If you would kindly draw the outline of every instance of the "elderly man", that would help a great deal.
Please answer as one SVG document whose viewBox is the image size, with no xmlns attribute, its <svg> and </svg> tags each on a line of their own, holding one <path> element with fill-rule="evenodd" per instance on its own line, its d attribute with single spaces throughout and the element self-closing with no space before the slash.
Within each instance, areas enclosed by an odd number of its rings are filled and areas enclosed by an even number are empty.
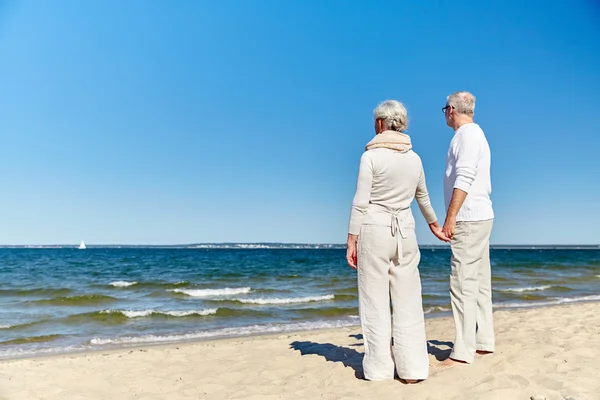
<svg viewBox="0 0 600 400">
<path fill-rule="evenodd" d="M 456 333 L 453 349 L 448 359 L 441 363 L 444 367 L 473 362 L 476 353 L 485 354 L 493 353 L 495 346 L 492 309 L 491 273 L 489 251 L 489 242 L 494 216 L 491 199 L 491 179 L 490 175 L 491 155 L 489 146 L 483 131 L 473 120 L 475 105 L 475 97 L 469 92 L 457 92 L 448 96 L 446 106 L 442 108 L 448 126 L 455 131 L 448 152 L 444 186 L 447 214 L 442 231 L 451 239 L 452 256 L 451 260 L 450 293 Z"/>
</svg>

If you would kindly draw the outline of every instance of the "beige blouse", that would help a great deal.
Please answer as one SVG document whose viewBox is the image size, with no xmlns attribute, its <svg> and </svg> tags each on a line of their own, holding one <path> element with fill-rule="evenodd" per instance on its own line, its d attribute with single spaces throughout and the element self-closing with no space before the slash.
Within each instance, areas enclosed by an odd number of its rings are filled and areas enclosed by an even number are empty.
<svg viewBox="0 0 600 400">
<path fill-rule="evenodd" d="M 415 197 L 420 209 L 428 224 L 438 221 L 436 215 L 432 207 L 426 186 L 425 175 L 420 157 L 413 151 L 401 152 L 385 148 L 378 148 L 364 152 L 361 158 L 356 191 L 352 205 L 349 227 L 349 234 L 359 235 L 361 228 L 364 224 L 369 224 L 390 226 L 390 213 L 400 213 L 408 215 L 403 223 L 405 227 L 414 229 L 414 220 L 410 211 L 410 205 Z M 402 213 L 405 209 L 406 213 Z"/>
</svg>

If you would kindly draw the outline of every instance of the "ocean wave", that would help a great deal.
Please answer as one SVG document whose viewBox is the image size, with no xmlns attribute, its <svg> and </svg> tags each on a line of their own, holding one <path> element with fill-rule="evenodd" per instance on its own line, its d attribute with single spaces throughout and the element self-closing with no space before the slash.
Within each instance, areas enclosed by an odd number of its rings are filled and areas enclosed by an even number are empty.
<svg viewBox="0 0 600 400">
<path fill-rule="evenodd" d="M 422 299 L 425 300 L 435 300 L 439 301 L 440 299 L 444 299 L 448 298 L 448 294 L 447 293 L 439 294 L 432 293 L 430 294 L 422 294 Z"/>
<path fill-rule="evenodd" d="M 39 319 L 41 320 L 27 322 L 16 324 L 6 324 L 0 325 L 0 329 L 3 329 L 13 331 L 30 328 L 33 326 L 41 324 L 47 321 L 47 319 Z"/>
<path fill-rule="evenodd" d="M 0 342 L 0 345 L 15 345 L 22 344 L 39 343 L 53 341 L 63 336 L 59 334 L 49 334 L 51 335 L 46 335 L 26 337 L 8 340 Z"/>
<path fill-rule="evenodd" d="M 279 280 L 297 279 L 303 278 L 303 276 L 295 274 L 291 274 L 289 275 L 279 275 L 275 278 Z"/>
<path fill-rule="evenodd" d="M 54 321 L 70 326 L 88 324 L 88 323 L 117 326 L 127 323 L 130 319 L 143 317 L 150 318 L 179 318 L 183 317 L 190 318 L 202 318 L 208 316 L 212 316 L 221 318 L 242 317 L 260 318 L 265 317 L 271 317 L 273 313 L 254 309 L 240 309 L 224 307 L 217 308 L 209 308 L 197 310 L 162 310 L 152 309 L 132 310 L 110 309 L 86 313 L 74 314 Z M 22 327 L 22 325 L 16 325 L 9 328 L 12 330 Z"/>
<path fill-rule="evenodd" d="M 93 284 L 89 286 L 96 288 L 105 289 L 107 286 L 115 288 L 121 288 L 133 286 L 137 289 L 165 289 L 184 288 L 190 285 L 191 283 L 184 280 L 175 282 L 171 282 L 159 280 L 155 281 L 148 281 L 136 280 L 130 279 L 132 280 L 120 280 L 112 281 L 108 283 L 100 284 Z"/>
<path fill-rule="evenodd" d="M 51 289 L 45 288 L 35 288 L 31 289 L 6 289 L 0 290 L 0 296 L 24 296 L 22 297 L 31 296 L 65 296 L 70 294 L 74 291 L 72 289 L 64 288 Z"/>
<path fill-rule="evenodd" d="M 495 289 L 499 291 L 510 292 L 519 292 L 538 291 L 542 291 L 548 289 L 552 287 L 551 285 L 544 285 L 542 286 L 523 287 L 511 288 L 497 288 Z"/>
<path fill-rule="evenodd" d="M 119 300 L 110 296 L 95 294 L 97 295 L 83 295 L 77 296 L 57 297 L 50 299 L 35 300 L 27 302 L 30 304 L 40 305 L 61 306 L 86 306 L 102 304 L 113 302 Z"/>
<path fill-rule="evenodd" d="M 75 345 L 77 346 L 55 346 L 47 348 L 16 348 L 0 349 L 0 359 L 11 359 L 23 357 L 27 357 L 36 355 L 49 354 L 58 354 L 76 351 L 89 350 L 91 348 L 88 346 Z"/>
<path fill-rule="evenodd" d="M 91 340 L 90 344 L 94 346 L 102 345 L 115 344 L 129 345 L 186 341 L 224 337 L 233 337 L 263 334 L 281 333 L 308 330 L 328 329 L 355 326 L 359 323 L 358 316 L 351 316 L 346 319 L 303 322 L 284 324 L 250 325 L 252 326 L 223 328 L 219 329 L 182 334 L 170 335 L 156 335 L 130 336 L 110 338 L 103 338 L 97 337 Z"/>
<path fill-rule="evenodd" d="M 600 295 L 586 295 L 588 296 L 568 297 L 559 297 L 551 298 L 545 301 L 519 302 L 514 302 L 498 303 L 494 305 L 494 308 L 502 309 L 505 308 L 521 308 L 538 307 L 558 305 L 581 302 L 587 302 L 600 301 Z"/>
<path fill-rule="evenodd" d="M 315 308 L 311 307 L 311 308 L 294 309 L 289 311 L 291 312 L 299 314 L 303 317 L 300 318 L 325 317 L 334 317 L 353 316 L 358 314 L 358 307 L 337 307 Z"/>
<path fill-rule="evenodd" d="M 138 282 L 136 281 L 114 281 L 109 284 L 109 285 L 115 287 L 120 287 L 118 288 L 125 287 L 129 287 L 138 284 Z"/>
<path fill-rule="evenodd" d="M 176 317 L 185 317 L 197 315 L 198 316 L 203 316 L 212 315 L 217 313 L 217 309 L 188 310 L 186 311 L 182 310 L 172 311 L 164 311 L 153 309 L 148 309 L 144 310 L 104 310 L 99 313 L 106 314 L 119 314 L 123 315 L 128 318 L 146 317 L 154 315 Z"/>
<path fill-rule="evenodd" d="M 336 296 L 332 294 L 327 294 L 329 295 L 306 297 L 284 298 L 245 298 L 232 300 L 245 304 L 270 305 L 292 304 L 297 303 L 306 303 L 333 300 Z"/>
<path fill-rule="evenodd" d="M 348 287 L 337 289 L 336 288 L 336 292 L 339 293 L 356 294 L 358 291 L 357 286 L 350 286 L 352 287 Z"/>
<path fill-rule="evenodd" d="M 424 310 L 424 314 L 428 314 L 436 312 L 447 312 L 451 311 L 451 308 L 447 307 L 437 306 L 433 306 L 435 307 L 429 307 L 428 309 Z"/>
<path fill-rule="evenodd" d="M 168 291 L 176 293 L 183 294 L 193 297 L 213 297 L 233 295 L 244 294 L 250 293 L 252 289 L 249 287 L 243 287 L 239 288 L 233 288 L 211 289 L 168 289 Z"/>
<path fill-rule="evenodd" d="M 145 287 L 158 288 L 180 288 L 189 286 L 191 284 L 189 281 L 185 280 L 180 280 L 182 281 L 172 282 L 143 282 L 137 283 L 140 285 Z"/>
</svg>

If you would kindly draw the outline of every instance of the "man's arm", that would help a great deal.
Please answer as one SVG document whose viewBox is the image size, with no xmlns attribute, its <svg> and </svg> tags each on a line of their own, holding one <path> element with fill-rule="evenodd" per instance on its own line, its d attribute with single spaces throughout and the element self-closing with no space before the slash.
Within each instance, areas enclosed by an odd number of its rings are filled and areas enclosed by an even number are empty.
<svg viewBox="0 0 600 400">
<path fill-rule="evenodd" d="M 448 209 L 446 218 L 443 229 L 443 233 L 449 238 L 453 238 L 456 224 L 456 217 L 466 198 L 468 193 L 466 191 L 459 189 L 455 187 L 453 191 L 452 197 Z"/>
<path fill-rule="evenodd" d="M 480 156 L 480 147 L 476 136 L 476 132 L 465 132 L 456 145 L 455 151 L 456 163 L 456 178 L 450 203 L 448 207 L 446 219 L 444 224 L 443 231 L 449 238 L 453 238 L 456 224 L 456 217 L 463 204 L 474 181 L 477 175 L 477 167 Z"/>
</svg>

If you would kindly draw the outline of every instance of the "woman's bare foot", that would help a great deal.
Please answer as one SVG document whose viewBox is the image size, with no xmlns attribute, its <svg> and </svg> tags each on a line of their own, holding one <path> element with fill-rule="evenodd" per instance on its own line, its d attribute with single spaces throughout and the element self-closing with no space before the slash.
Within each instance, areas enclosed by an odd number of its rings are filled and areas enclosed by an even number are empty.
<svg viewBox="0 0 600 400">
<path fill-rule="evenodd" d="M 475 352 L 479 355 L 486 355 L 493 354 L 493 351 L 478 350 Z"/>
<path fill-rule="evenodd" d="M 407 379 L 403 379 L 403 383 L 404 382 L 407 384 L 415 384 L 421 382 L 421 380 Z"/>
</svg>

